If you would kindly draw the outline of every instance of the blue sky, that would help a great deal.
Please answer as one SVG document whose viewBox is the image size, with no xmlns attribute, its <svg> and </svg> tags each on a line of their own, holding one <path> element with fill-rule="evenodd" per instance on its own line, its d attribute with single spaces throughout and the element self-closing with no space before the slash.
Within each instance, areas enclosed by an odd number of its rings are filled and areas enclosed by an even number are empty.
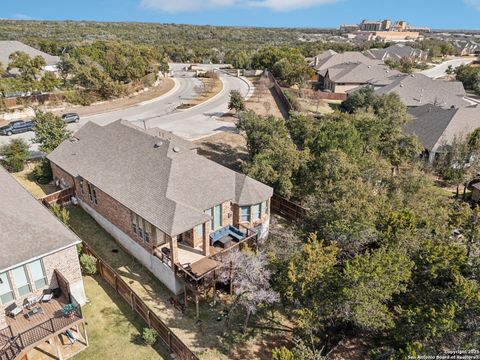
<svg viewBox="0 0 480 360">
<path fill-rule="evenodd" d="M 446 29 L 447 28 L 480 29 L 480 0 L 402 0 L 398 1 L 382 0 L 83 0 L 79 1 L 61 0 L 16 0 L 14 1 L 4 1 L 0 9 L 0 18 L 19 19 L 64 20 L 130 21 L 192 24 L 233 25 L 276 27 L 336 27 L 343 23 L 358 23 L 362 18 L 377 19 L 389 18 L 393 20 L 403 19 L 415 25 Z"/>
</svg>

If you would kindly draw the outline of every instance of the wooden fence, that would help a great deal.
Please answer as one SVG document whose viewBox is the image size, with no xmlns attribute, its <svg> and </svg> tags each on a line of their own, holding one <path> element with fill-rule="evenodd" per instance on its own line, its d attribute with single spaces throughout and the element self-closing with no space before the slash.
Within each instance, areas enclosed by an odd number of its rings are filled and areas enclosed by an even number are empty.
<svg viewBox="0 0 480 360">
<path fill-rule="evenodd" d="M 276 194 L 275 193 L 271 199 L 271 210 L 276 213 L 288 219 L 296 221 L 304 219 L 308 210 L 300 205 L 286 199 Z"/>
<path fill-rule="evenodd" d="M 286 96 L 282 89 L 273 75 L 268 71 L 266 71 L 269 81 L 269 88 L 273 88 L 287 111 L 287 113 L 291 113 L 290 112 L 293 108 L 293 106 L 289 99 Z"/>
<path fill-rule="evenodd" d="M 48 208 L 49 208 L 51 203 L 55 202 L 61 205 L 71 200 L 71 199 L 74 194 L 74 188 L 72 187 L 68 187 L 70 188 L 63 189 L 48 195 L 42 198 L 41 197 L 41 202 Z"/>
<path fill-rule="evenodd" d="M 171 352 L 175 354 L 177 359 L 184 360 L 198 360 L 198 357 L 189 349 L 187 345 L 173 333 L 170 329 L 149 307 L 123 279 L 105 262 L 83 241 L 83 251 L 87 254 L 94 256 L 97 260 L 97 265 L 99 273 L 116 291 L 145 322 L 150 327 L 156 331 L 159 337 L 165 344 Z"/>
</svg>

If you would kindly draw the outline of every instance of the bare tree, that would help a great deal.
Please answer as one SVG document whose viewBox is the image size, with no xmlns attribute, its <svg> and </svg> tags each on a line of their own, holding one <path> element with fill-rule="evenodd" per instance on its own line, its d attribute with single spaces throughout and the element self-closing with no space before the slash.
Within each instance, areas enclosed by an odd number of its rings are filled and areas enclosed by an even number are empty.
<svg viewBox="0 0 480 360">
<path fill-rule="evenodd" d="M 268 262 L 266 253 L 262 252 L 257 254 L 250 250 L 242 252 L 240 251 L 233 251 L 224 257 L 221 274 L 219 280 L 225 282 L 231 281 L 231 285 L 233 289 L 234 300 L 228 312 L 226 326 L 229 327 L 230 319 L 235 309 L 240 308 L 244 309 L 246 314 L 243 326 L 243 332 L 246 332 L 251 315 L 256 313 L 260 306 L 272 304 L 279 301 L 279 295 L 271 287 L 270 283 L 271 271 L 267 268 Z"/>
</svg>

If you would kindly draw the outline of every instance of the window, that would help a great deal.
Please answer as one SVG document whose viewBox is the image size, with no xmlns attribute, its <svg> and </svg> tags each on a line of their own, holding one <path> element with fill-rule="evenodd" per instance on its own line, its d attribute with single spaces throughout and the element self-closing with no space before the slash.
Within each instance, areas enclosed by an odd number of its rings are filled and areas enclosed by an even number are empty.
<svg viewBox="0 0 480 360">
<path fill-rule="evenodd" d="M 10 282 L 7 276 L 7 273 L 4 273 L 0 274 L 0 303 L 5 304 L 15 299 L 14 298 L 14 297 Z"/>
<path fill-rule="evenodd" d="M 262 215 L 267 214 L 268 214 L 268 200 L 264 202 L 263 202 L 261 206 Z"/>
<path fill-rule="evenodd" d="M 35 289 L 40 289 L 44 287 L 47 283 L 47 281 L 44 270 L 41 260 L 37 260 L 28 264 L 30 272 L 32 278 L 31 279 L 35 286 Z"/>
<path fill-rule="evenodd" d="M 143 225 L 143 219 L 141 217 L 137 216 L 138 235 L 138 237 L 142 239 L 144 238 Z"/>
<path fill-rule="evenodd" d="M 216 229 L 222 226 L 222 206 L 221 204 L 214 207 L 214 228 L 212 229 Z"/>
<path fill-rule="evenodd" d="M 209 216 L 211 217 L 210 224 L 210 230 L 213 231 L 214 229 L 214 223 L 213 208 L 210 208 L 206 210 L 205 209 L 204 213 Z"/>
<path fill-rule="evenodd" d="M 81 176 L 79 179 L 79 183 L 80 189 L 82 196 L 84 193 L 84 180 Z"/>
<path fill-rule="evenodd" d="M 13 277 L 15 285 L 17 289 L 18 293 L 19 296 L 23 296 L 26 295 L 31 292 L 31 288 L 25 271 L 25 267 L 24 266 L 20 266 L 20 267 L 13 269 L 12 272 Z"/>
<path fill-rule="evenodd" d="M 88 184 L 88 189 L 90 201 L 95 204 L 98 204 L 97 199 L 96 190 L 94 186 L 89 183 Z"/>
<path fill-rule="evenodd" d="M 261 205 L 259 204 L 257 204 L 253 206 L 253 220 L 255 221 L 260 219 L 261 217 Z"/>
<path fill-rule="evenodd" d="M 250 206 L 242 206 L 241 209 L 241 222 L 250 222 Z"/>
<path fill-rule="evenodd" d="M 131 214 L 132 220 L 132 230 L 134 234 L 137 234 L 137 230 L 138 226 L 137 227 L 138 222 L 138 218 L 136 214 L 132 212 Z"/>
<path fill-rule="evenodd" d="M 203 239 L 203 224 L 199 224 L 196 228 L 196 231 L 197 237 Z"/>
<path fill-rule="evenodd" d="M 151 234 L 151 225 L 146 220 L 144 224 L 145 225 L 144 234 L 144 238 L 145 242 L 149 243 L 150 242 Z"/>
</svg>

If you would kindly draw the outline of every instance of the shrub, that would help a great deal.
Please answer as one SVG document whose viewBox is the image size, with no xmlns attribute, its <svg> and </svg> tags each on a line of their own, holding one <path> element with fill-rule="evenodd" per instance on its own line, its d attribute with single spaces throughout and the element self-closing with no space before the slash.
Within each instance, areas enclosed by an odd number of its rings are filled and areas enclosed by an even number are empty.
<svg viewBox="0 0 480 360">
<path fill-rule="evenodd" d="M 99 100 L 98 96 L 95 92 L 87 90 L 73 90 L 66 92 L 64 95 L 65 101 L 71 104 L 86 106 L 90 105 L 95 102 Z"/>
<path fill-rule="evenodd" d="M 272 360 L 295 360 L 294 355 L 291 351 L 286 348 L 287 347 L 281 346 L 283 347 L 278 347 L 273 349 L 272 354 Z"/>
<path fill-rule="evenodd" d="M 68 224 L 68 222 L 70 218 L 69 211 L 64 207 L 63 207 L 56 203 L 53 203 L 50 208 L 51 210 L 57 218 L 65 224 Z"/>
<path fill-rule="evenodd" d="M 33 170 L 33 175 L 38 182 L 42 184 L 46 184 L 52 181 L 53 177 L 51 169 L 50 162 L 45 158 L 43 158 L 36 164 Z"/>
<path fill-rule="evenodd" d="M 95 275 L 97 272 L 97 261 L 95 257 L 91 255 L 87 254 L 82 254 L 80 257 L 80 262 L 83 272 L 87 275 Z"/>
<path fill-rule="evenodd" d="M 151 328 L 145 328 L 143 329 L 142 338 L 147 345 L 153 346 L 155 343 L 157 339 L 157 334 L 155 330 Z"/>
<path fill-rule="evenodd" d="M 4 160 L 5 164 L 9 171 L 15 172 L 19 172 L 23 170 L 26 162 L 30 156 L 28 144 L 22 139 L 12 139 L 9 144 L 0 147 L 0 155 L 4 156 Z"/>
</svg>

